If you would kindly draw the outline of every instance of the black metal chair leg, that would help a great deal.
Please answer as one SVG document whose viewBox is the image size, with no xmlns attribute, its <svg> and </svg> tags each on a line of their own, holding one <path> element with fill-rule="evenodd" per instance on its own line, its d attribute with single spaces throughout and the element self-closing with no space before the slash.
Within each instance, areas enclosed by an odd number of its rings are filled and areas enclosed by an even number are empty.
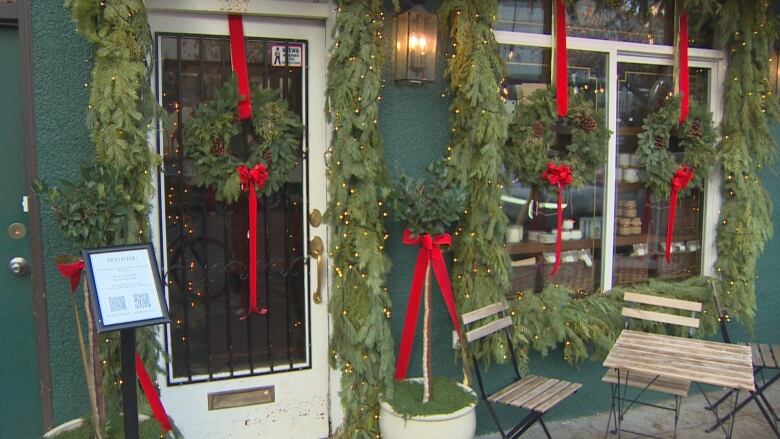
<svg viewBox="0 0 780 439">
<path fill-rule="evenodd" d="M 541 426 L 544 431 L 546 436 L 548 439 L 552 439 L 552 438 L 549 431 L 546 426 L 542 418 L 540 416 L 539 421 L 539 422 Z"/>
<path fill-rule="evenodd" d="M 763 404 L 757 398 L 755 401 L 762 414 L 770 425 L 770 427 L 778 438 L 780 438 L 780 433 L 778 430 L 775 419 L 770 418 L 769 412 L 765 408 Z M 771 411 L 771 409 L 767 401 L 767 406 Z M 765 402 L 767 400 L 761 395 Z"/>
</svg>

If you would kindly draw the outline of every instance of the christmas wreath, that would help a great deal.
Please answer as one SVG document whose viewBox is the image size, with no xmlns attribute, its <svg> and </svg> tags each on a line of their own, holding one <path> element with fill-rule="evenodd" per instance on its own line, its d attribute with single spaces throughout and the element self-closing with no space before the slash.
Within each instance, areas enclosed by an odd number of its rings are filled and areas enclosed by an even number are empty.
<svg viewBox="0 0 780 439">
<path fill-rule="evenodd" d="M 237 201 L 241 193 L 240 175 L 236 170 L 240 166 L 251 168 L 260 163 L 269 169 L 268 179 L 257 195 L 269 195 L 279 190 L 288 178 L 288 174 L 297 165 L 300 156 L 302 127 L 298 115 L 289 110 L 286 102 L 278 98 L 278 92 L 270 89 L 257 89 L 252 92 L 252 134 L 256 141 L 250 143 L 248 155 L 245 161 L 229 152 L 230 140 L 242 131 L 235 111 L 239 98 L 235 78 L 216 91 L 213 99 L 200 104 L 194 112 L 193 117 L 185 123 L 185 155 L 192 160 L 197 185 L 216 188 L 216 199 L 230 203 Z"/>
<path fill-rule="evenodd" d="M 642 166 L 645 170 L 644 177 L 645 184 L 652 189 L 653 193 L 661 197 L 669 197 L 671 189 L 670 182 L 680 166 L 674 154 L 669 149 L 669 143 L 675 130 L 681 152 L 681 164 L 697 171 L 690 185 L 680 191 L 680 196 L 694 187 L 700 188 L 707 172 L 701 172 L 716 164 L 716 151 L 715 147 L 716 135 L 710 112 L 703 106 L 691 101 L 689 115 L 683 124 L 679 126 L 680 104 L 680 96 L 675 96 L 654 112 L 645 117 L 641 132 L 637 135 L 638 139 L 637 154 Z"/>
<path fill-rule="evenodd" d="M 560 120 L 557 116 L 554 89 L 548 88 L 535 91 L 525 99 L 519 100 L 515 113 L 515 117 L 509 127 L 509 137 L 505 163 L 509 172 L 522 182 L 530 186 L 538 186 L 540 174 L 551 160 L 569 167 L 572 171 L 574 187 L 593 181 L 597 170 L 605 163 L 610 132 L 605 126 L 603 112 L 597 110 L 593 104 L 580 94 L 570 93 L 569 100 L 569 116 Z M 565 133 L 571 131 L 571 140 L 562 151 L 553 149 L 557 133 Z"/>
</svg>

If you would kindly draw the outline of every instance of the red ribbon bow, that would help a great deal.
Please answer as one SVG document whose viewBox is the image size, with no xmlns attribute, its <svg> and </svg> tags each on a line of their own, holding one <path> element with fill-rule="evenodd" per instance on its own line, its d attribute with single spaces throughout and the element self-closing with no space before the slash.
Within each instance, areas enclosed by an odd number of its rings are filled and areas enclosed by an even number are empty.
<svg viewBox="0 0 780 439">
<path fill-rule="evenodd" d="M 396 368 L 395 379 L 401 380 L 406 378 L 417 323 L 424 281 L 429 263 L 432 268 L 439 285 L 441 293 L 453 324 L 459 335 L 461 331 L 456 309 L 455 301 L 446 265 L 439 245 L 451 245 L 452 239 L 450 235 L 446 233 L 438 235 L 423 234 L 413 239 L 410 232 L 407 228 L 403 233 L 403 244 L 408 245 L 419 245 L 420 249 L 410 290 L 410 296 L 405 318 L 404 326 Z"/>
<path fill-rule="evenodd" d="M 552 162 L 548 162 L 547 169 L 541 173 L 541 177 L 549 184 L 557 187 L 558 196 L 557 203 L 557 220 L 556 259 L 550 276 L 555 276 L 559 268 L 561 261 L 561 250 L 562 234 L 563 212 L 562 208 L 563 194 L 564 187 L 571 184 L 573 180 L 570 166 L 564 164 L 556 165 Z"/>
<path fill-rule="evenodd" d="M 671 262 L 671 248 L 676 212 L 676 205 L 679 191 L 685 189 L 690 183 L 694 177 L 694 170 L 686 165 L 681 165 L 679 169 L 676 171 L 671 180 L 671 186 L 670 207 L 668 219 L 666 244 L 665 253 L 665 258 L 667 262 Z"/>
<path fill-rule="evenodd" d="M 242 191 L 249 192 L 249 273 L 249 307 L 246 318 L 249 314 L 254 313 L 264 315 L 269 311 L 265 307 L 261 309 L 258 307 L 257 292 L 257 199 L 256 190 L 261 190 L 264 186 L 268 178 L 268 173 L 265 166 L 259 163 L 250 169 L 244 165 L 238 165 L 237 170 L 240 181 Z"/>
<path fill-rule="evenodd" d="M 80 281 L 82 272 L 84 268 L 84 264 L 83 260 L 78 260 L 71 262 L 55 262 L 56 266 L 60 274 L 64 277 L 69 278 L 71 290 L 72 293 L 74 293 Z"/>
</svg>

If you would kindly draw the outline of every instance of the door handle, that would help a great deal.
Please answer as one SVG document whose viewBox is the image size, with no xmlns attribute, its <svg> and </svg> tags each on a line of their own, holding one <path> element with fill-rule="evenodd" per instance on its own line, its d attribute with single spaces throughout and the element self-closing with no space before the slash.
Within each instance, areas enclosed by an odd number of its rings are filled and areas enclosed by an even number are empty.
<svg viewBox="0 0 780 439">
<path fill-rule="evenodd" d="M 15 257 L 9 261 L 8 268 L 11 273 L 16 276 L 22 276 L 26 275 L 29 271 L 29 265 L 25 258 L 19 257 Z"/>
<path fill-rule="evenodd" d="M 316 288 L 312 296 L 315 304 L 320 304 L 322 301 L 322 287 L 324 275 L 324 245 L 322 239 L 316 235 L 309 241 L 309 256 L 315 258 L 317 263 L 317 271 Z"/>
</svg>

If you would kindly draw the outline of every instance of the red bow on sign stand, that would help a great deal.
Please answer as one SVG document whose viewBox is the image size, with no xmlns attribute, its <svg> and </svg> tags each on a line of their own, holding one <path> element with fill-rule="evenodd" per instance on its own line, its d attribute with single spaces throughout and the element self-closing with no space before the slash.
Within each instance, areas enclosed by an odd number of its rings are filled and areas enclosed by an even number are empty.
<svg viewBox="0 0 780 439">
<path fill-rule="evenodd" d="M 440 290 L 454 327 L 460 336 L 461 332 L 455 302 L 449 277 L 443 256 L 439 246 L 444 245 L 451 245 L 452 241 L 451 236 L 446 233 L 438 235 L 423 234 L 413 239 L 411 233 L 407 228 L 403 233 L 403 244 L 408 245 L 419 245 L 420 249 L 414 273 L 399 352 L 397 360 L 395 378 L 399 380 L 405 379 L 407 373 L 415 332 L 424 283 L 430 266 L 439 284 Z"/>
<path fill-rule="evenodd" d="M 665 258 L 667 262 L 671 262 L 671 245 L 673 237 L 673 233 L 676 211 L 676 206 L 679 192 L 687 187 L 694 177 L 694 170 L 688 166 L 682 165 L 675 173 L 671 180 L 671 191 L 666 241 L 665 254 Z"/>
<path fill-rule="evenodd" d="M 541 173 L 541 177 L 549 184 L 557 188 L 557 227 L 556 250 L 556 257 L 551 276 L 555 276 L 559 268 L 561 260 L 562 226 L 563 220 L 563 211 L 562 207 L 563 197 L 563 190 L 565 186 L 570 185 L 573 181 L 571 168 L 565 164 L 556 165 L 552 162 L 548 162 L 547 169 Z"/>
<path fill-rule="evenodd" d="M 268 173 L 265 166 L 259 163 L 250 169 L 244 165 L 237 166 L 237 171 L 240 180 L 241 190 L 249 193 L 249 270 L 249 307 L 246 318 L 253 313 L 264 315 L 268 312 L 267 307 L 259 308 L 257 294 L 257 196 L 256 191 L 263 188 L 268 178 Z"/>
</svg>

